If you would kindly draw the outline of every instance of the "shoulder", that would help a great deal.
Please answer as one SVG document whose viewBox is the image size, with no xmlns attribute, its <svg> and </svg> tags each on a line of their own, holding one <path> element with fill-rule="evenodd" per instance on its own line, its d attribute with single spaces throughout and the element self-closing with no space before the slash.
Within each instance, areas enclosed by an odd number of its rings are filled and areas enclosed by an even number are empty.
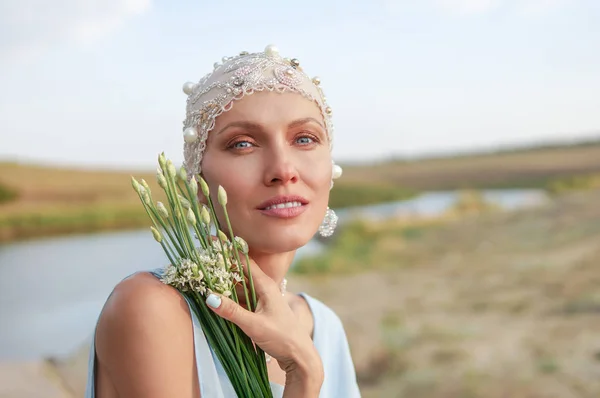
<svg viewBox="0 0 600 398">
<path fill-rule="evenodd" d="M 96 354 L 100 368 L 106 371 L 119 393 L 125 396 L 141 396 L 152 397 L 164 395 L 193 396 L 193 391 L 182 391 L 177 388 L 182 385 L 173 381 L 179 381 L 190 388 L 193 384 L 191 368 L 194 364 L 193 333 L 192 321 L 187 303 L 178 291 L 166 285 L 149 273 L 140 272 L 120 282 L 115 288 L 106 303 L 99 318 L 96 330 L 95 342 Z"/>
<path fill-rule="evenodd" d="M 337 331 L 342 332 L 344 331 L 343 323 L 337 313 L 327 305 L 321 301 L 305 293 L 301 293 L 300 296 L 304 298 L 315 320 L 315 328 L 322 327 L 333 328 Z"/>
<path fill-rule="evenodd" d="M 98 322 L 97 337 L 101 340 L 104 335 L 108 336 L 116 331 L 132 334 L 142 328 L 160 326 L 157 330 L 158 334 L 165 329 L 178 327 L 192 323 L 186 301 L 180 293 L 171 287 L 164 284 L 151 274 L 144 272 L 139 272 L 123 280 L 114 288 L 103 309 Z"/>
</svg>

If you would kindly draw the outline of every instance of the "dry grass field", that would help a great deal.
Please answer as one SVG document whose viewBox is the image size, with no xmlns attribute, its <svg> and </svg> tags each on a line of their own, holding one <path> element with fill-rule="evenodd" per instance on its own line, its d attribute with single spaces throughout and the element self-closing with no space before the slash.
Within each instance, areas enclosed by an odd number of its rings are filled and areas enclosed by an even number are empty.
<svg viewBox="0 0 600 398">
<path fill-rule="evenodd" d="M 600 237 L 600 191 L 567 195 L 539 209 L 510 213 L 492 211 L 455 220 L 412 224 L 397 219 L 382 223 L 358 223 L 340 231 L 329 250 L 316 258 L 302 260 L 299 274 L 290 279 L 290 288 L 309 292 L 334 307 L 346 326 L 364 397 L 491 398 L 591 398 L 600 396 Z"/>
<path fill-rule="evenodd" d="M 367 181 L 392 183 L 420 191 L 453 189 L 482 188 L 546 187 L 548 183 L 560 178 L 582 175 L 600 173 L 600 143 L 587 145 L 543 148 L 491 154 L 484 154 L 446 158 L 419 160 L 408 162 L 387 162 L 376 165 L 364 165 L 344 168 L 344 179 L 349 183 Z"/>
</svg>

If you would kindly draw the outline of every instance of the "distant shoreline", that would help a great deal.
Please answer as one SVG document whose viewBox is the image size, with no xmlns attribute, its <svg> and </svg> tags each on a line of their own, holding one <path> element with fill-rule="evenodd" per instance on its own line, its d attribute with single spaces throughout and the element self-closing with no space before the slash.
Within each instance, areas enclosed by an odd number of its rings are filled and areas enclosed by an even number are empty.
<svg viewBox="0 0 600 398">
<path fill-rule="evenodd" d="M 515 189 L 542 189 L 554 194 L 574 190 L 600 188 L 600 141 L 586 141 L 564 145 L 524 148 L 459 156 L 408 161 L 400 160 L 360 165 L 346 165 L 341 179 L 337 180 L 330 194 L 330 208 L 342 208 L 410 199 L 422 192 L 452 190 Z M 85 170 L 0 162 L 0 243 L 40 237 L 113 230 L 122 230 L 149 227 L 150 222 L 130 184 L 130 178 L 145 179 L 151 188 L 156 200 L 161 200 L 162 193 L 155 180 L 155 174 L 150 172 Z"/>
</svg>

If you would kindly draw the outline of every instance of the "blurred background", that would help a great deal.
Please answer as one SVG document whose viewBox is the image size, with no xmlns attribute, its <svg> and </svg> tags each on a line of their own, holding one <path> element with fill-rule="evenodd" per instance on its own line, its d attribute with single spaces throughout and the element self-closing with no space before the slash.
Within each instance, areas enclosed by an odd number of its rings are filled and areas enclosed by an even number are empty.
<svg viewBox="0 0 600 398">
<path fill-rule="evenodd" d="M 273 2 L 232 0 L 225 2 L 142 0 L 2 0 L 0 10 L 0 397 L 82 397 L 89 344 L 98 313 L 114 285 L 133 272 L 165 265 L 162 249 L 153 241 L 146 216 L 130 184 L 131 174 L 155 187 L 154 169 L 159 152 L 181 164 L 181 128 L 185 110 L 184 81 L 198 81 L 220 58 L 277 44 L 283 56 L 299 59 L 307 73 L 319 76 L 335 115 L 336 133 L 334 156 L 345 172 L 331 193 L 331 206 L 340 214 L 340 225 L 332 239 L 315 239 L 299 251 L 289 278 L 289 289 L 309 293 L 335 309 L 346 328 L 364 397 L 505 397 L 600 397 L 600 3 L 594 0 L 405 0 Z"/>
</svg>

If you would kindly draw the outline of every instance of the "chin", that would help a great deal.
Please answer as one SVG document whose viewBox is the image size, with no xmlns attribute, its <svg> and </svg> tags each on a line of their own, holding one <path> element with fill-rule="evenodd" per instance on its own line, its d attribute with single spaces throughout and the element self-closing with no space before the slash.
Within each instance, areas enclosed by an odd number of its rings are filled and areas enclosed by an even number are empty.
<svg viewBox="0 0 600 398">
<path fill-rule="evenodd" d="M 253 251 L 259 251 L 265 253 L 285 253 L 294 251 L 306 245 L 314 236 L 316 232 L 314 231 L 309 231 L 305 228 L 291 227 L 286 228 L 276 228 L 276 230 L 270 231 L 260 234 L 254 233 L 249 235 L 249 239 L 246 240 Z"/>
</svg>

